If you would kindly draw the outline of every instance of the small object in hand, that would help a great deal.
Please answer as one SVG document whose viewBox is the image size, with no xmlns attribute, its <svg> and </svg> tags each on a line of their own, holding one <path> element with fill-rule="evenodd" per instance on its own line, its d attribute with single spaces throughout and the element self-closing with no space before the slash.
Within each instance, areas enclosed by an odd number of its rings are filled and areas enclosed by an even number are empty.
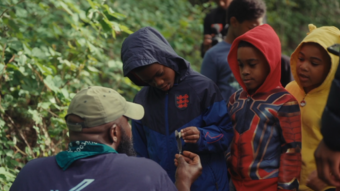
<svg viewBox="0 0 340 191">
<path fill-rule="evenodd" d="M 178 150 L 179 154 L 183 153 L 182 152 L 182 145 L 181 136 L 182 138 L 181 132 L 180 132 L 177 130 L 175 130 L 175 134 Z"/>
</svg>

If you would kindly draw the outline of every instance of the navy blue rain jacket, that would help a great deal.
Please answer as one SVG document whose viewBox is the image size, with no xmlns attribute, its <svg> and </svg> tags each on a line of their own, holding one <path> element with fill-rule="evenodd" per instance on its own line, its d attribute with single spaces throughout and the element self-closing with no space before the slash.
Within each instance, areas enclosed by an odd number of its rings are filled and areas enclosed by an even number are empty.
<svg viewBox="0 0 340 191">
<path fill-rule="evenodd" d="M 131 35 L 124 41 L 121 52 L 123 64 L 124 75 L 129 77 L 135 84 L 145 86 L 136 96 L 134 100 L 137 103 L 143 105 L 146 114 L 142 120 L 132 122 L 132 127 L 134 146 L 138 156 L 149 158 L 160 164 L 167 172 L 170 178 L 174 181 L 176 168 L 174 164 L 174 156 L 178 151 L 175 136 L 175 130 L 180 130 L 190 126 L 194 126 L 198 128 L 200 132 L 200 138 L 197 144 L 185 144 L 182 139 L 183 150 L 191 151 L 199 154 L 203 167 L 203 173 L 192 185 L 191 190 L 228 190 L 227 166 L 223 154 L 232 140 L 233 134 L 231 122 L 227 110 L 227 106 L 220 93 L 217 86 L 211 80 L 192 70 L 188 62 L 176 54 L 170 45 L 162 35 L 154 29 L 149 27 L 145 27 Z M 167 93 L 154 87 L 149 86 L 138 79 L 133 70 L 139 67 L 152 64 L 157 62 L 172 69 L 176 72 L 175 84 Z"/>
</svg>

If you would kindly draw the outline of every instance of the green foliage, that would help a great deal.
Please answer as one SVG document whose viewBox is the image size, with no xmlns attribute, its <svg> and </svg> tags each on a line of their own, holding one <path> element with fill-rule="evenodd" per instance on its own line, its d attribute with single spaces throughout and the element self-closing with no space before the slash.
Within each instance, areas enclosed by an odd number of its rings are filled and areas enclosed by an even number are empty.
<svg viewBox="0 0 340 191">
<path fill-rule="evenodd" d="M 127 16 L 126 23 L 127 26 L 134 31 L 146 26 L 151 26 L 160 31 L 179 55 L 189 61 L 192 67 L 197 71 L 199 71 L 202 60 L 200 56 L 200 47 L 203 31 L 202 21 L 204 16 L 202 13 L 202 8 L 197 5 L 193 6 L 187 0 L 169 0 L 165 1 L 153 0 L 142 0 L 138 1 L 134 0 L 115 0 L 114 8 Z"/>
<path fill-rule="evenodd" d="M 340 12 L 340 0 L 329 0 L 325 1 L 319 0 L 275 0 L 265 0 L 267 7 L 267 20 L 270 25 L 272 25 L 280 37 L 282 45 L 282 49 L 285 54 L 290 55 L 306 35 L 309 31 L 308 28 L 308 24 L 312 23 L 318 27 L 325 26 L 333 26 L 340 27 L 340 21 L 338 16 Z"/>
<path fill-rule="evenodd" d="M 211 3 L 201 4 L 205 0 L 169 0 L 165 1 L 155 0 L 44 0 L 1 0 L 0 5 L 0 178 L 0 190 L 8 190 L 16 175 L 26 162 L 34 158 L 52 155 L 57 153 L 65 148 L 68 135 L 64 119 L 70 101 L 77 91 L 87 86 L 98 85 L 112 88 L 117 90 L 125 97 L 131 101 L 139 89 L 127 78 L 123 77 L 120 56 L 121 43 L 132 32 L 146 26 L 152 26 L 161 32 L 168 40 L 178 54 L 189 61 L 193 69 L 199 72 L 201 61 L 199 49 L 202 39 L 202 21 L 207 8 L 211 7 Z M 300 0 L 296 1 L 288 0 L 266 0 L 268 10 L 267 19 L 280 36 L 285 54 L 290 55 L 292 51 L 302 39 L 308 31 L 307 24 L 313 23 L 318 26 L 329 25 L 339 25 L 338 15 L 340 0 L 314 1 Z M 193 5 L 189 2 L 200 3 L 199 5 Z"/>
<path fill-rule="evenodd" d="M 120 56 L 121 42 L 133 31 L 145 26 L 153 26 L 162 32 L 180 55 L 194 63 L 194 68 L 198 69 L 201 61 L 199 54 L 199 47 L 201 36 L 201 16 L 199 7 L 190 5 L 186 0 L 173 0 L 162 3 L 156 0 L 138 1 L 139 7 L 134 6 L 137 1 L 130 0 L 124 1 L 86 0 L 82 1 L 70 0 L 3 0 L 0 4 L 0 125 L 0 190 L 8 190 L 16 175 L 26 162 L 32 159 L 56 154 L 61 150 L 65 149 L 68 134 L 64 119 L 69 103 L 77 91 L 87 86 L 96 85 L 110 87 L 117 90 L 130 101 L 140 88 L 131 83 L 129 79 L 123 77 Z"/>
<path fill-rule="evenodd" d="M 117 33 L 132 33 L 121 21 L 125 16 L 111 9 L 113 3 L 91 0 L 84 1 L 64 0 L 53 1 L 43 0 L 18 1 L 14 0 L 5 0 L 0 3 L 7 6 L 1 6 L 0 13 L 0 85 L 1 89 L 0 122 L 0 190 L 7 189 L 18 171 L 27 161 L 34 158 L 52 155 L 65 148 L 65 140 L 67 132 L 65 123 L 63 119 L 66 113 L 66 109 L 76 91 L 87 86 L 94 85 L 108 86 L 118 90 L 130 99 L 139 90 L 130 81 L 122 76 L 122 65 L 117 52 L 112 52 L 116 48 L 114 43 Z"/>
</svg>

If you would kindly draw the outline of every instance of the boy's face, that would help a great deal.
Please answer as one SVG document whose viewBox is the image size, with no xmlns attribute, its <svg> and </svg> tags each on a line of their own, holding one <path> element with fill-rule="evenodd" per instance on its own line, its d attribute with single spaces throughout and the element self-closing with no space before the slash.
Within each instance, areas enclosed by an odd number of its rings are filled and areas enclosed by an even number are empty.
<svg viewBox="0 0 340 191">
<path fill-rule="evenodd" d="M 266 79 L 266 78 L 270 71 L 270 68 L 266 59 L 264 55 L 257 49 L 253 47 L 240 47 L 237 52 L 237 56 L 240 73 L 242 80 L 244 83 L 246 87 L 249 94 L 251 95 L 263 84 Z"/>
<path fill-rule="evenodd" d="M 248 31 L 254 28 L 263 24 L 263 17 L 257 18 L 259 19 L 247 20 L 243 21 L 242 23 L 238 22 L 236 18 L 234 17 L 231 18 L 231 24 L 232 22 L 235 37 L 237 38 L 237 37 L 242 35 Z"/>
<path fill-rule="evenodd" d="M 167 91 L 171 88 L 173 87 L 175 79 L 175 71 L 172 69 L 158 63 L 154 63 L 142 69 L 141 71 L 135 72 L 138 77 L 144 82 L 149 84 L 149 86 L 155 87 L 163 91 Z"/>
<path fill-rule="evenodd" d="M 300 50 L 297 62 L 296 67 L 297 74 L 301 85 L 304 89 L 306 93 L 317 87 L 321 85 L 327 76 L 329 72 L 331 65 L 331 60 L 329 56 L 325 50 L 319 45 L 315 43 L 306 43 L 302 45 Z"/>
</svg>

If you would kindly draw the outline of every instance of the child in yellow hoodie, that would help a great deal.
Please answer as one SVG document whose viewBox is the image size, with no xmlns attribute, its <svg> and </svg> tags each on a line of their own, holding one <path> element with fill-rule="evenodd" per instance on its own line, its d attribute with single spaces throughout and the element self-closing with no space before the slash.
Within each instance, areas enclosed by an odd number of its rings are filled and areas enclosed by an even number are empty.
<svg viewBox="0 0 340 191">
<path fill-rule="evenodd" d="M 322 113 L 325 107 L 331 84 L 335 74 L 339 61 L 339 57 L 332 54 L 327 51 L 327 47 L 340 42 L 340 30 L 335 27 L 323 27 L 317 28 L 310 23 L 309 28 L 310 32 L 303 40 L 296 49 L 291 56 L 291 69 L 295 80 L 287 85 L 286 88 L 297 100 L 300 104 L 302 128 L 302 148 L 301 152 L 302 158 L 302 164 L 299 190 L 307 191 L 308 190 L 312 190 L 306 186 L 308 178 L 316 168 L 315 160 L 313 154 L 322 138 L 321 130 L 320 129 Z M 317 184 L 317 190 L 326 190 L 332 188 L 325 185 Z"/>
</svg>

